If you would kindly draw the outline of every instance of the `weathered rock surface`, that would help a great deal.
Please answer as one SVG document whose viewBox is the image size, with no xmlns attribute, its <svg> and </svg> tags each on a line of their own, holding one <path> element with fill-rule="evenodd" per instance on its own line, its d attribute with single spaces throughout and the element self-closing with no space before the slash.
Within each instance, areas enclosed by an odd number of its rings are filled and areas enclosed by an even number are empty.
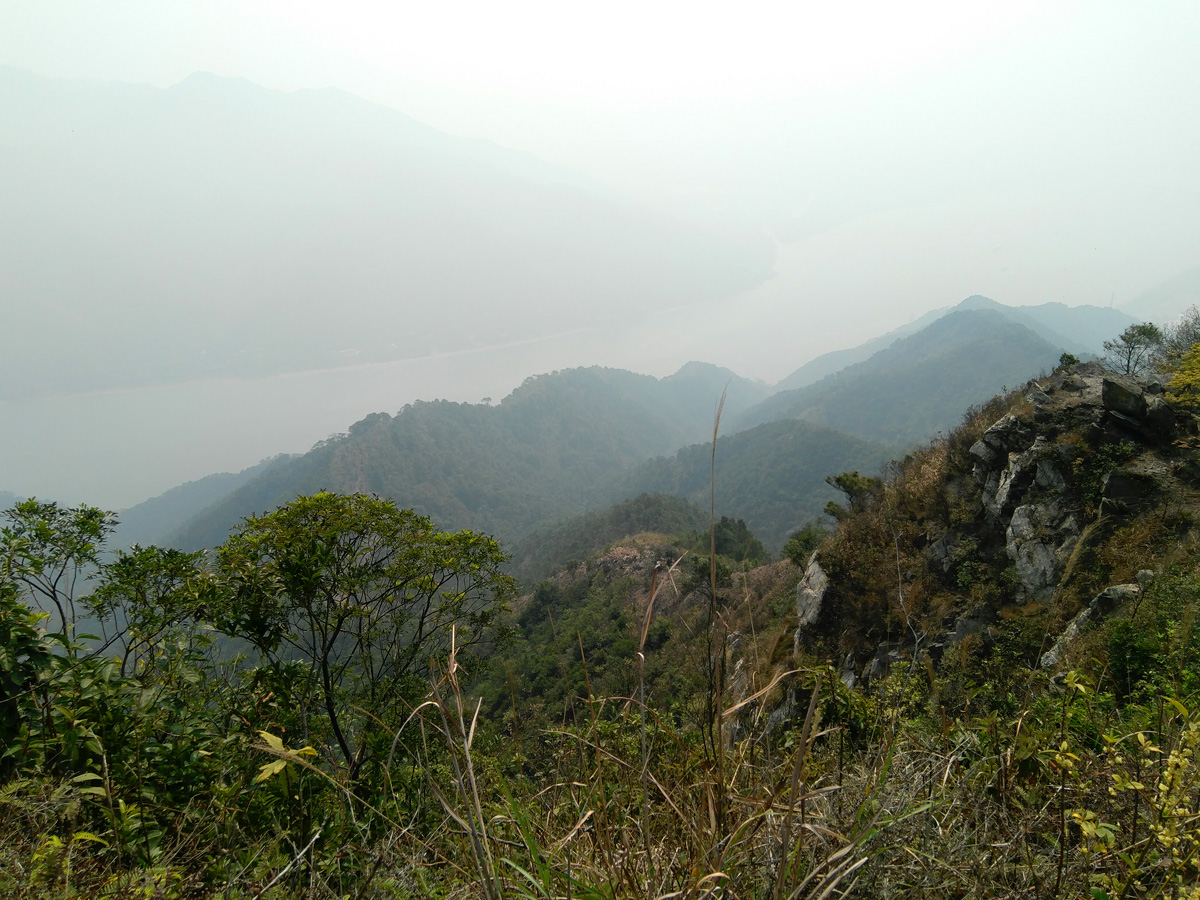
<svg viewBox="0 0 1200 900">
<path fill-rule="evenodd" d="M 1062 664 L 1071 645 L 1085 632 L 1096 625 L 1119 605 L 1136 598 L 1142 589 L 1138 584 L 1123 584 L 1111 586 L 1097 595 L 1086 608 L 1074 617 L 1049 651 L 1042 655 L 1039 666 L 1043 669 L 1056 669 Z"/>
<path fill-rule="evenodd" d="M 1040 501 L 1018 507 L 1013 513 L 1006 531 L 1006 551 L 1013 563 L 1024 599 L 1046 599 L 1060 580 L 1067 562 L 1079 538 L 1081 530 L 1078 519 L 1073 510 L 1067 508 L 1060 492 L 1054 490 Z"/>
<path fill-rule="evenodd" d="M 1105 409 L 1136 419 L 1142 419 L 1147 415 L 1148 407 L 1143 388 L 1134 381 L 1111 376 L 1102 380 L 1102 402 Z"/>
<path fill-rule="evenodd" d="M 801 581 L 797 588 L 796 598 L 797 624 L 795 639 L 795 651 L 798 655 L 807 631 L 813 627 L 818 621 L 824 606 L 824 602 L 829 583 L 828 576 L 822 568 L 814 551 L 810 559 L 809 564 Z"/>
<path fill-rule="evenodd" d="M 1104 476 L 1102 490 L 1104 511 L 1121 513 L 1145 508 L 1151 504 L 1161 490 L 1153 475 L 1131 471 L 1116 470 Z"/>
</svg>

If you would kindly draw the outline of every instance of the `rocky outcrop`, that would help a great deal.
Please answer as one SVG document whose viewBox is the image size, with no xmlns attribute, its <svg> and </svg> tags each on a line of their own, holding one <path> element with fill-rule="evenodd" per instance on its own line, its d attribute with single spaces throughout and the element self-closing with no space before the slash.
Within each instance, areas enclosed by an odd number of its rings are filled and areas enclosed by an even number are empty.
<svg viewBox="0 0 1200 900">
<path fill-rule="evenodd" d="M 1154 381 L 1108 375 L 1095 364 L 1086 364 L 1026 386 L 1025 397 L 1034 408 L 1033 423 L 1014 415 L 1006 415 L 985 431 L 970 451 L 987 525 L 1004 530 L 1005 553 L 1012 562 L 1019 595 L 1024 600 L 1048 600 L 1060 582 L 1086 523 L 1078 478 L 1057 438 L 1070 429 L 1094 447 L 1117 441 L 1154 447 L 1170 437 L 1176 426 L 1176 412 L 1161 398 L 1161 387 Z M 1135 462 L 1103 474 L 1101 514 L 1124 515 L 1145 509 L 1163 494 L 1162 472 L 1146 470 Z"/>
<path fill-rule="evenodd" d="M 1046 600 L 1059 581 L 1081 533 L 1081 528 L 1076 511 L 1068 506 L 1059 492 L 1050 492 L 1039 500 L 1015 508 L 1006 531 L 1006 553 L 1012 561 L 1021 592 L 1026 599 Z"/>
<path fill-rule="evenodd" d="M 1095 363 L 1077 365 L 1026 385 L 962 456 L 961 434 L 950 437 L 941 456 L 914 454 L 912 468 L 899 467 L 897 483 L 922 484 L 922 503 L 882 510 L 896 558 L 895 583 L 880 564 L 873 569 L 830 555 L 824 569 L 813 554 L 796 593 L 797 628 L 793 650 L 798 654 L 815 646 L 841 662 L 837 672 L 845 685 L 864 687 L 898 667 L 937 666 L 998 641 L 1004 621 L 1027 616 L 1032 623 L 1054 621 L 1058 602 L 1077 604 L 1081 587 L 1093 583 L 1097 554 L 1131 517 L 1185 492 L 1194 495 L 1200 473 L 1189 483 L 1173 440 L 1200 429 L 1196 418 L 1171 406 L 1153 380 L 1113 376 Z M 1073 642 L 1118 606 L 1137 596 L 1139 586 L 1115 585 L 1095 596 L 1040 659 L 1043 668 L 1061 667 Z M 919 612 L 893 617 L 898 595 L 910 582 Z M 844 610 L 887 611 L 872 622 L 853 621 Z M 922 481 L 936 464 L 943 468 L 936 490 Z M 846 571 L 860 584 L 844 585 L 828 573 Z M 846 554 L 851 542 L 822 552 Z M 883 529 L 866 518 L 862 530 Z"/>
<path fill-rule="evenodd" d="M 1144 418 L 1148 411 L 1148 404 L 1143 388 L 1131 380 L 1111 376 L 1102 378 L 1102 403 L 1105 409 L 1136 420 Z"/>
<path fill-rule="evenodd" d="M 1102 483 L 1103 511 L 1121 514 L 1146 508 L 1152 504 L 1161 491 L 1158 480 L 1151 474 L 1133 470 L 1125 471 L 1117 470 L 1105 475 Z"/>
<path fill-rule="evenodd" d="M 1043 669 L 1056 669 L 1061 666 L 1070 647 L 1082 634 L 1094 627 L 1118 606 L 1136 598 L 1140 594 L 1141 588 L 1138 584 L 1124 584 L 1111 586 L 1097 595 L 1086 608 L 1074 617 L 1049 651 L 1042 655 L 1039 666 Z"/>
<path fill-rule="evenodd" d="M 828 575 L 822 570 L 815 551 L 810 558 L 808 566 L 796 592 L 797 627 L 795 637 L 795 652 L 798 654 L 805 638 L 810 630 L 817 624 L 823 610 L 825 598 L 829 583 Z"/>
<path fill-rule="evenodd" d="M 828 587 L 828 579 L 814 552 L 803 578 L 797 589 L 797 609 L 798 625 L 802 628 L 814 624 L 820 615 L 826 591 Z"/>
</svg>

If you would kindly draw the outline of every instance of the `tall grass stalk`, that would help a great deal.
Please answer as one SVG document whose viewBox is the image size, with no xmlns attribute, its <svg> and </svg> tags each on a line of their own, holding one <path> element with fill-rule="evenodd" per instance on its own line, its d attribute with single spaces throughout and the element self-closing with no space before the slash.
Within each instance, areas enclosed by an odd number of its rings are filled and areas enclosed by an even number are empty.
<svg viewBox="0 0 1200 900">
<path fill-rule="evenodd" d="M 796 749 L 788 805 L 784 820 L 780 846 L 780 858 L 772 895 L 775 900 L 780 900 L 785 878 L 794 868 L 791 858 L 791 837 L 793 817 L 797 801 L 801 801 L 801 828 L 805 826 L 803 799 L 800 795 L 800 787 L 820 693 L 821 681 L 819 676 L 813 689 L 803 726 L 799 745 Z M 795 863 L 798 863 L 802 845 L 802 839 L 797 843 Z"/>
<path fill-rule="evenodd" d="M 466 821 L 455 812 L 453 807 L 434 785 L 430 782 L 448 814 L 466 831 L 469 838 L 480 886 L 484 893 L 485 900 L 503 900 L 503 891 L 486 826 L 471 750 L 482 700 L 477 704 L 468 730 L 464 715 L 464 698 L 458 677 L 459 665 L 457 661 L 456 632 L 452 626 L 450 651 L 444 676 L 433 684 L 431 695 L 442 724 L 442 733 L 446 741 L 458 794 L 465 808 Z M 448 685 L 453 703 L 452 709 L 442 692 L 442 684 Z"/>
<path fill-rule="evenodd" d="M 709 623 L 710 634 L 712 677 L 710 692 L 714 709 L 713 722 L 715 726 L 714 747 L 717 769 L 717 791 L 714 799 L 716 827 L 724 821 L 725 755 L 723 723 L 724 658 L 725 654 L 724 629 L 718 630 L 718 623 L 724 624 L 717 609 L 717 563 L 715 539 L 715 464 L 720 420 L 727 395 L 726 386 L 718 402 L 714 417 L 710 464 L 710 547 L 709 562 L 710 574 Z"/>
</svg>

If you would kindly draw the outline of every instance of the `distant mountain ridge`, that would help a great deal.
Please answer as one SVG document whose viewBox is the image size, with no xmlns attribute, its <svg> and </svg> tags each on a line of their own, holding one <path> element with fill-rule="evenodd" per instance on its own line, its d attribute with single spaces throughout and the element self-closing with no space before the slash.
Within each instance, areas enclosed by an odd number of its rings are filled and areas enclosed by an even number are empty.
<svg viewBox="0 0 1200 900">
<path fill-rule="evenodd" d="M 1151 321 L 1161 326 L 1175 321 L 1191 307 L 1200 305 L 1200 264 L 1182 272 L 1146 290 L 1122 304 L 1122 308 L 1138 317 L 1138 321 Z"/>
<path fill-rule="evenodd" d="M 604 510 L 642 494 L 668 495 L 706 506 L 709 488 L 710 438 L 719 397 L 727 391 L 717 451 L 717 513 L 743 519 L 772 551 L 778 551 L 792 530 L 821 515 L 826 502 L 837 494 L 824 480 L 845 470 L 877 471 L 890 456 L 957 425 L 968 407 L 1057 364 L 1062 349 L 1033 330 L 1054 334 L 1047 323 L 1071 323 L 1073 314 L 1053 304 L 1015 313 L 983 297 L 969 298 L 948 314 L 931 314 L 926 325 L 858 362 L 805 387 L 769 395 L 769 387 L 710 364 L 691 362 L 664 379 L 613 369 L 570 369 L 532 377 L 497 405 L 420 401 L 394 415 L 374 413 L 306 454 L 270 464 L 235 485 L 227 475 L 208 484 L 224 494 L 176 529 L 167 542 L 189 549 L 216 545 L 239 519 L 318 490 L 374 492 L 432 517 L 440 527 L 488 530 L 516 549 L 552 539 L 572 542 L 571 528 L 614 528 L 631 514 Z M 681 520 L 687 516 L 668 505 L 650 503 L 656 514 Z M 587 513 L 586 525 L 566 525 L 564 521 Z"/>
<path fill-rule="evenodd" d="M 804 388 L 776 393 L 735 420 L 731 427 L 737 431 L 784 418 L 801 418 L 871 440 L 896 446 L 922 441 L 955 425 L 969 406 L 986 400 L 1005 385 L 1020 384 L 1039 371 L 1053 369 L 1062 351 L 1030 329 L 994 309 L 959 309 L 866 359 Z"/>
<path fill-rule="evenodd" d="M 1102 354 L 1103 342 L 1117 335 L 1136 320 L 1125 312 L 1115 309 L 1085 305 L 1072 307 L 1057 302 L 1017 307 L 1006 306 L 981 295 L 972 295 L 954 306 L 932 310 L 910 323 L 855 347 L 830 352 L 814 358 L 787 376 L 773 387 L 776 392 L 796 389 L 808 386 L 851 365 L 864 361 L 902 338 L 916 333 L 943 317 L 957 311 L 980 309 L 994 310 L 1009 319 L 1024 325 L 1050 343 L 1084 358 Z"/>
<path fill-rule="evenodd" d="M 235 490 L 275 465 L 289 459 L 289 455 L 280 455 L 236 473 L 218 473 L 181 485 L 118 513 L 119 523 L 114 536 L 116 546 L 126 547 L 132 544 L 150 545 L 177 531 L 210 506 L 222 500 Z"/>
<path fill-rule="evenodd" d="M 439 526 L 451 529 L 476 528 L 513 540 L 534 528 L 602 505 L 597 492 L 628 468 L 711 434 L 716 403 L 724 390 L 730 410 L 744 410 L 766 395 L 766 387 L 715 366 L 695 362 L 663 380 L 616 369 L 573 369 L 530 378 L 498 405 L 425 402 L 408 405 L 394 417 L 379 412 L 353 425 L 345 436 L 333 439 L 303 455 L 269 467 L 174 533 L 169 541 L 190 550 L 213 545 L 244 515 L 271 509 L 302 494 L 322 490 L 375 492 L 432 517 Z"/>
</svg>

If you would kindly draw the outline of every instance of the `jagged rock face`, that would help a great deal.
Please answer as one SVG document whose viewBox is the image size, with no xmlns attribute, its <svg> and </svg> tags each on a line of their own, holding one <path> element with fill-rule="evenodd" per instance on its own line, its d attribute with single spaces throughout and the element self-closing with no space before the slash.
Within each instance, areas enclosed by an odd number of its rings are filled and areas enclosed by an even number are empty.
<svg viewBox="0 0 1200 900">
<path fill-rule="evenodd" d="M 811 557 L 803 578 L 797 588 L 796 600 L 797 618 L 797 627 L 795 639 L 795 652 L 799 654 L 805 633 L 815 625 L 820 617 L 829 583 L 828 576 L 819 564 L 815 551 Z"/>
<path fill-rule="evenodd" d="M 1091 364 L 1026 387 L 1026 397 L 1034 407 L 1034 428 L 1011 414 L 994 423 L 969 451 L 975 461 L 974 476 L 981 489 L 982 510 L 990 526 L 1004 529 L 1005 549 L 1014 566 L 1020 596 L 1027 600 L 1047 600 L 1056 588 L 1086 523 L 1074 486 L 1074 472 L 1051 438 L 1066 421 L 1091 442 L 1130 441 L 1152 445 L 1169 436 L 1176 426 L 1176 412 L 1159 396 L 1160 386 L 1150 381 L 1106 375 Z M 1163 492 L 1156 473 L 1123 468 L 1106 474 L 1103 483 L 1104 514 L 1124 514 L 1145 508 Z"/>
<path fill-rule="evenodd" d="M 912 513 L 908 553 L 920 552 L 924 562 L 922 587 L 941 620 L 920 623 L 920 637 L 904 634 L 900 644 L 855 645 L 839 667 L 843 682 L 862 685 L 882 676 L 899 660 L 927 654 L 935 665 L 945 652 L 971 635 L 987 644 L 998 614 L 1014 604 L 1050 603 L 1066 579 L 1072 579 L 1124 516 L 1135 514 L 1186 486 L 1171 443 L 1183 429 L 1192 434 L 1200 425 L 1189 414 L 1166 403 L 1160 386 L 1146 379 L 1114 377 L 1092 362 L 1031 382 L 1022 391 L 1026 402 L 1009 404 L 1010 412 L 992 423 L 969 449 L 970 474 L 962 470 L 960 456 L 949 469 L 935 501 L 946 505 Z M 832 638 L 844 587 L 813 558 L 797 591 L 796 653 L 816 638 Z M 1137 586 L 1116 586 L 1098 596 L 1043 661 L 1043 666 L 1058 666 L 1069 643 L 1112 603 L 1127 601 Z M 842 636 L 873 633 L 861 623 L 842 622 Z M 839 572 L 844 561 L 835 556 L 828 571 Z M 836 609 L 829 598 L 839 597 Z"/>
<path fill-rule="evenodd" d="M 1040 435 L 1030 448 L 1022 452 L 1009 452 L 1006 465 L 1002 469 L 993 468 L 985 471 L 983 494 L 983 508 L 994 522 L 1002 525 L 1007 523 L 1017 506 L 1036 478 L 1038 457 L 1046 449 L 1044 440 Z"/>
<path fill-rule="evenodd" d="M 1034 442 L 1035 434 L 1014 416 L 1008 415 L 991 426 L 971 448 L 969 452 L 985 467 L 993 467 L 996 462 L 1007 458 L 1012 454 L 1025 450 Z"/>
<path fill-rule="evenodd" d="M 1045 495 L 1040 501 L 1021 506 L 1014 510 L 1006 531 L 1006 552 L 1012 560 L 1021 589 L 1027 599 L 1047 599 L 1058 583 L 1082 531 L 1077 515 L 1073 510 L 1065 508 L 1062 494 L 1056 491 Z"/>
<path fill-rule="evenodd" d="M 990 428 L 970 451 L 976 461 L 974 477 L 982 484 L 982 504 L 985 516 L 992 526 L 1004 529 L 1007 554 L 1013 561 L 1021 592 L 1029 599 L 1046 599 L 1057 584 L 1081 531 L 1080 517 L 1068 502 L 1068 484 L 1063 460 L 1043 434 L 1036 434 L 1013 416 L 1006 416 Z M 1049 397 L 1038 387 L 1037 392 L 1044 406 Z"/>
</svg>

